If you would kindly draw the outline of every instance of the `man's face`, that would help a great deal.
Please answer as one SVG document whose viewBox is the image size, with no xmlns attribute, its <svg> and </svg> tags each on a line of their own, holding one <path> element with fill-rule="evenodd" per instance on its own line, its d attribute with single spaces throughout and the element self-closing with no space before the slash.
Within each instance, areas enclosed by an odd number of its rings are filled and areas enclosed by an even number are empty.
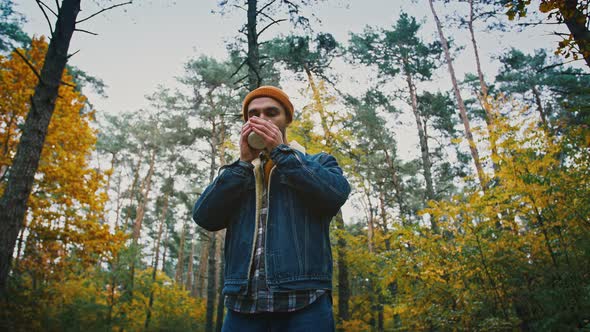
<svg viewBox="0 0 590 332">
<path fill-rule="evenodd" d="M 275 124 L 280 130 L 284 137 L 288 125 L 286 111 L 280 103 L 274 99 L 269 97 L 260 97 L 251 101 L 248 106 L 248 118 L 256 116 L 264 120 L 268 120 Z"/>
</svg>

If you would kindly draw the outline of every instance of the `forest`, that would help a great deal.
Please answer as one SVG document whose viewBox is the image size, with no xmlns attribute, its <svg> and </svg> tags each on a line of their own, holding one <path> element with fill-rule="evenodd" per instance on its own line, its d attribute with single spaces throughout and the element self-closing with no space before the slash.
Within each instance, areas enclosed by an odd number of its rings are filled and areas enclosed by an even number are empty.
<svg viewBox="0 0 590 332">
<path fill-rule="evenodd" d="M 21 12 L 15 0 L 0 0 L 0 328 L 5 331 L 221 331 L 225 309 L 223 295 L 225 230 L 210 232 L 196 225 L 190 214 L 195 202 L 223 166 L 238 160 L 242 101 L 248 92 L 264 84 L 288 88 L 295 105 L 295 114 L 286 136 L 306 147 L 308 154 L 326 152 L 335 157 L 353 189 L 347 203 L 329 223 L 333 262 L 333 311 L 338 331 L 590 331 L 590 0 L 415 0 L 382 2 L 390 7 L 421 8 L 421 17 L 402 10 L 385 25 L 364 22 L 365 29 L 345 31 L 347 38 L 323 29 L 315 8 L 360 2 L 351 0 L 255 0 L 199 1 L 195 8 L 212 16 L 234 15 L 240 19 L 232 39 L 223 41 L 226 55 L 208 54 L 206 48 L 182 64 L 182 74 L 144 94 L 147 106 L 129 110 L 97 108 L 94 102 L 107 96 L 109 80 L 72 63 L 77 56 L 70 42 L 82 35 L 96 41 L 103 37 L 84 25 L 103 16 L 154 3 L 96 0 L 97 11 L 86 10 L 87 0 L 34 0 L 36 13 Z M 517 43 L 489 54 L 480 50 L 495 37 L 524 35 L 527 30 L 543 35 L 544 44 L 526 49 Z M 41 14 L 45 30 L 32 34 L 25 29 L 29 16 Z M 375 17 L 385 12 L 382 8 L 369 8 Z"/>
</svg>

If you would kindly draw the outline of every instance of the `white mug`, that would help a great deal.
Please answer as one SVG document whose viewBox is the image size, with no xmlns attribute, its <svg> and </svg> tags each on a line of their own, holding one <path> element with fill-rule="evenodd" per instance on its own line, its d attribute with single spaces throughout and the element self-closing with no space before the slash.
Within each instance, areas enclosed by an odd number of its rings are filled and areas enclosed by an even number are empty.
<svg viewBox="0 0 590 332">
<path fill-rule="evenodd" d="M 248 135 L 247 141 L 250 146 L 250 147 L 257 150 L 261 150 L 265 148 L 265 145 L 263 139 L 257 134 L 253 131 Z"/>
</svg>

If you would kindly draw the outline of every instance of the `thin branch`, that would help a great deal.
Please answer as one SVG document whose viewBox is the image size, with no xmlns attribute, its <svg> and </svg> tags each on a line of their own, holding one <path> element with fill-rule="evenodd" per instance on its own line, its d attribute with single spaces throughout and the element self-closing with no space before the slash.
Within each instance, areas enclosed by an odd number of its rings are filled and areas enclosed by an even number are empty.
<svg viewBox="0 0 590 332">
<path fill-rule="evenodd" d="M 232 6 L 238 8 L 239 9 L 243 9 L 241 10 L 247 11 L 247 9 L 241 6 L 233 4 Z"/>
<path fill-rule="evenodd" d="M 240 65 L 234 73 L 232 73 L 230 77 L 234 77 L 244 65 L 244 63 L 245 65 L 247 61 L 247 57 Z"/>
<path fill-rule="evenodd" d="M 62 81 L 60 81 L 60 84 L 65 85 L 71 87 L 75 89 L 76 87 L 76 85 L 72 84 Z"/>
<path fill-rule="evenodd" d="M 256 14 L 257 14 L 257 15 L 261 13 L 267 8 L 275 2 L 277 1 L 275 0 L 273 0 L 271 1 L 265 5 L 259 10 L 258 10 Z"/>
<path fill-rule="evenodd" d="M 73 56 L 79 52 L 80 52 L 80 49 L 71 54 L 66 57 L 69 59 Z"/>
<path fill-rule="evenodd" d="M 57 19 L 58 15 L 55 11 L 54 11 L 47 5 L 43 2 L 39 0 L 36 0 L 38 4 L 40 4 L 44 6 L 53 14 L 54 14 Z"/>
<path fill-rule="evenodd" d="M 55 0 L 56 8 L 57 8 L 57 12 L 58 12 L 62 9 L 61 8 L 59 4 L 59 0 Z"/>
<path fill-rule="evenodd" d="M 42 5 L 41 6 L 41 1 L 37 0 L 36 1 L 36 2 L 41 10 L 46 19 L 48 24 L 50 28 L 50 33 L 53 37 L 53 28 L 51 23 L 46 12 L 45 11 Z"/>
<path fill-rule="evenodd" d="M 519 23 L 516 25 L 523 26 L 530 26 L 547 25 L 559 25 L 562 23 L 554 22 L 548 22 L 538 21 L 540 22 L 524 23 Z"/>
<path fill-rule="evenodd" d="M 23 59 L 27 65 L 33 72 L 38 79 L 38 80 L 44 84 L 49 85 L 43 80 L 42 80 L 41 76 L 38 72 L 34 66 L 18 49 L 14 48 L 14 52 L 18 54 L 21 59 Z M 66 82 L 60 81 L 60 84 L 66 85 L 75 88 L 76 86 Z"/>
<path fill-rule="evenodd" d="M 272 21 L 274 21 L 276 20 L 267 14 L 262 12 L 260 13 L 259 14 L 267 18 Z"/>
<path fill-rule="evenodd" d="M 565 62 L 549 65 L 544 67 L 536 71 L 539 73 L 548 69 L 549 69 L 561 66 L 575 61 L 577 60 L 573 59 Z"/>
<path fill-rule="evenodd" d="M 293 11 L 297 13 L 299 13 L 299 6 L 296 4 L 288 0 L 283 0 L 281 1 L 291 7 L 293 7 Z"/>
<path fill-rule="evenodd" d="M 132 1 L 128 1 L 130 2 L 116 4 L 109 7 L 103 9 L 91 15 L 90 16 L 78 21 L 76 21 L 76 24 L 78 24 L 90 19 L 91 18 L 100 14 L 103 12 L 110 10 L 114 8 L 129 4 L 132 4 Z"/>
<path fill-rule="evenodd" d="M 82 29 L 79 29 L 77 28 L 73 31 L 77 31 L 90 34 L 92 35 L 96 35 L 95 36 L 99 34 L 95 33 Z"/>
<path fill-rule="evenodd" d="M 241 78 L 234 82 L 234 85 L 236 85 L 241 82 L 247 78 L 248 78 L 249 75 L 245 75 L 245 76 Z"/>
<path fill-rule="evenodd" d="M 573 72 L 560 72 L 555 74 L 560 75 L 565 75 L 582 76 L 589 76 L 590 74 L 590 73 L 586 73 L 578 72 L 579 73 Z M 580 61 L 583 59 L 579 59 Z"/>
<path fill-rule="evenodd" d="M 15 48 L 13 49 L 21 59 L 23 59 L 28 66 L 33 72 L 40 82 L 41 81 L 42 81 L 41 77 L 37 70 L 36 69 L 24 55 L 20 53 L 21 52 L 17 49 Z"/>
<path fill-rule="evenodd" d="M 281 19 L 274 21 L 270 23 L 262 29 L 257 33 L 257 37 L 258 37 L 267 29 L 271 26 L 275 24 L 277 24 L 283 21 L 286 21 L 286 19 Z"/>
</svg>

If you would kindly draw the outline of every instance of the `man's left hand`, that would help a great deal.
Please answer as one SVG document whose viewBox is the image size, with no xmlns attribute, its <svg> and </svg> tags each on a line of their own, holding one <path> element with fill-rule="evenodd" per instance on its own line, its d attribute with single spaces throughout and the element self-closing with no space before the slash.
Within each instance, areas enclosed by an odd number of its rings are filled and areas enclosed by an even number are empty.
<svg viewBox="0 0 590 332">
<path fill-rule="evenodd" d="M 265 144 L 266 150 L 269 153 L 277 146 L 284 143 L 282 134 L 279 128 L 275 124 L 270 121 L 264 120 L 258 117 L 252 116 L 249 121 L 254 132 L 256 132 L 263 140 Z"/>
</svg>

